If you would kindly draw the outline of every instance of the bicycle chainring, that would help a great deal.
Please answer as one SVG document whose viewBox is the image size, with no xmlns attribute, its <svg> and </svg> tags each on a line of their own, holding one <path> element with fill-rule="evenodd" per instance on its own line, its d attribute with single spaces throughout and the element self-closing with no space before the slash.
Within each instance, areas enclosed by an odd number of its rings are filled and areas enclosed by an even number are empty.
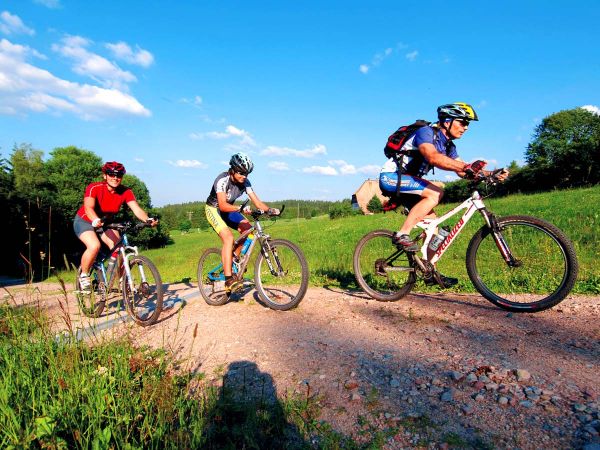
<svg viewBox="0 0 600 450">
<path fill-rule="evenodd" d="M 436 271 L 434 266 L 429 261 L 425 260 L 421 260 L 422 265 L 425 267 L 425 271 L 419 264 L 414 264 L 415 272 L 419 278 L 421 278 L 426 282 L 427 282 L 433 279 L 435 280 Z"/>
</svg>

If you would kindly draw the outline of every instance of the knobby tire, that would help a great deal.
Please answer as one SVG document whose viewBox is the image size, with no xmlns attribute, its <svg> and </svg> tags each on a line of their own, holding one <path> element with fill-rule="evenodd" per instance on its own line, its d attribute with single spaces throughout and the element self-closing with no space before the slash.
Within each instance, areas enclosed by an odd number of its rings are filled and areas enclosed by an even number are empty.
<svg viewBox="0 0 600 450">
<path fill-rule="evenodd" d="M 544 220 L 527 216 L 509 216 L 497 219 L 500 232 L 518 263 L 515 267 L 509 267 L 505 262 L 497 246 L 491 229 L 484 225 L 472 238 L 467 249 L 466 268 L 473 285 L 482 296 L 500 308 L 514 312 L 536 312 L 550 308 L 558 304 L 569 294 L 575 283 L 578 271 L 578 263 L 573 244 L 559 228 Z"/>
<path fill-rule="evenodd" d="M 255 263 L 255 286 L 260 299 L 271 309 L 285 311 L 296 307 L 305 295 L 308 287 L 309 275 L 308 265 L 305 257 L 301 250 L 293 243 L 284 239 L 274 239 L 268 241 L 268 247 L 262 247 Z M 275 274 L 271 273 L 265 254 L 267 255 L 275 270 Z"/>
<path fill-rule="evenodd" d="M 214 306 L 221 306 L 228 302 L 228 297 L 225 289 L 224 280 L 214 282 L 209 277 L 209 272 L 220 266 L 220 270 L 213 275 L 221 277 L 223 273 L 221 255 L 221 250 L 214 248 L 207 248 L 202 254 L 199 260 L 197 269 L 198 287 L 201 295 L 207 304 Z"/>
<path fill-rule="evenodd" d="M 412 264 L 412 255 L 401 250 L 392 244 L 393 231 L 388 230 L 374 230 L 362 237 L 356 246 L 353 257 L 353 266 L 356 280 L 359 286 L 371 297 L 379 301 L 397 301 L 409 293 L 412 289 L 417 279 Z"/>
<path fill-rule="evenodd" d="M 162 312 L 164 291 L 161 278 L 157 268 L 147 257 L 140 255 L 130 257 L 129 263 L 132 279 L 137 292 L 132 292 L 128 283 L 127 276 L 123 273 L 122 286 L 123 297 L 129 313 L 136 323 L 143 326 L 148 326 L 154 324 Z M 146 282 L 142 282 L 140 267 L 144 272 Z"/>
<path fill-rule="evenodd" d="M 91 292 L 87 294 L 82 293 L 79 280 L 81 269 L 79 268 L 77 273 L 75 282 L 76 296 L 80 309 L 85 316 L 92 318 L 98 318 L 102 313 L 106 305 L 107 293 L 107 289 L 105 280 L 101 271 L 97 271 L 96 267 L 93 265 L 90 270 L 89 273 L 91 284 Z"/>
</svg>

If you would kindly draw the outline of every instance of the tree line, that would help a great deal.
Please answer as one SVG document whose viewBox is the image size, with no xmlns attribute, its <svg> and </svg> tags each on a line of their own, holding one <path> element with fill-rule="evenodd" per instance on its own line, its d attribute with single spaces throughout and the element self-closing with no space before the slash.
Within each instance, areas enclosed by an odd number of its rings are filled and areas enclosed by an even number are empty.
<svg viewBox="0 0 600 450">
<path fill-rule="evenodd" d="M 209 225 L 205 216 L 205 202 L 187 202 L 189 203 L 173 204 L 166 205 L 157 209 L 161 215 L 161 220 L 164 226 L 171 230 L 189 231 L 191 229 L 207 229 Z M 281 208 L 281 205 L 285 205 L 284 218 L 297 218 L 310 219 L 317 216 L 330 214 L 331 211 L 336 209 L 340 204 L 347 203 L 349 204 L 349 200 L 334 201 L 308 200 L 289 199 L 266 202 L 275 207 Z"/>
<path fill-rule="evenodd" d="M 508 167 L 511 174 L 507 181 L 496 187 L 496 195 L 537 192 L 594 185 L 600 183 L 600 116 L 582 108 L 576 108 L 555 113 L 545 118 L 536 127 L 531 141 L 525 150 L 525 164 L 521 166 L 514 161 Z M 469 194 L 469 181 L 459 180 L 446 184 L 443 202 L 462 202 Z"/>
<path fill-rule="evenodd" d="M 71 224 L 76 212 L 83 203 L 83 197 L 86 186 L 93 181 L 101 181 L 102 159 L 92 152 L 72 146 L 56 148 L 50 152 L 50 157 L 45 161 L 43 151 L 34 149 L 30 144 L 15 145 L 9 158 L 0 158 L 0 205 L 5 214 L 0 224 L 0 232 L 4 239 L 3 256 L 0 260 L 0 273 L 38 279 L 46 277 L 55 269 L 77 266 L 84 247 L 74 234 Z M 158 212 L 152 208 L 150 194 L 145 184 L 134 175 L 126 174 L 122 184 L 131 188 L 139 204 L 152 216 L 157 216 Z M 168 233 L 160 226 L 154 229 L 146 229 L 136 236 L 132 236 L 132 244 L 144 247 L 164 246 L 170 239 Z M 124 208 L 116 220 L 135 220 L 128 208 Z"/>
</svg>

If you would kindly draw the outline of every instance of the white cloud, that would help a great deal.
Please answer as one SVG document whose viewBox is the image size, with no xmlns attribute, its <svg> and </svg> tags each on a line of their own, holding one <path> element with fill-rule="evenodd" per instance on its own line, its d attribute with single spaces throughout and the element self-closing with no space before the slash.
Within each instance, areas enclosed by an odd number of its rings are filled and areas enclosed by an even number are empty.
<svg viewBox="0 0 600 450">
<path fill-rule="evenodd" d="M 187 104 L 189 104 L 196 107 L 200 107 L 202 105 L 203 101 L 202 97 L 197 95 L 192 98 L 184 98 L 180 99 L 180 102 Z"/>
<path fill-rule="evenodd" d="M 232 125 L 228 125 L 225 129 L 225 131 L 215 131 L 200 133 L 190 133 L 189 138 L 196 140 L 208 139 L 219 140 L 234 138 L 240 139 L 237 143 L 228 145 L 228 149 L 242 149 L 250 147 L 255 147 L 256 143 L 249 132 L 238 128 Z"/>
<path fill-rule="evenodd" d="M 342 175 L 353 175 L 357 174 L 376 175 L 380 172 L 380 166 L 374 165 L 368 165 L 357 168 L 355 165 L 350 164 L 343 160 L 332 160 L 328 163 L 333 166 L 338 166 L 339 172 Z"/>
<path fill-rule="evenodd" d="M 408 60 L 412 62 L 415 61 L 419 53 L 419 52 L 415 50 L 415 51 L 410 52 L 405 55 Z"/>
<path fill-rule="evenodd" d="M 61 8 L 62 4 L 61 6 L 60 0 L 34 0 L 34 3 L 36 3 L 44 6 L 51 9 L 56 9 Z"/>
<path fill-rule="evenodd" d="M 364 174 L 370 176 L 375 176 L 379 174 L 381 170 L 381 166 L 375 165 L 364 165 L 366 166 L 359 167 L 357 170 L 358 173 Z"/>
<path fill-rule="evenodd" d="M 390 47 L 381 52 L 376 53 L 372 58 L 370 64 L 361 64 L 359 67 L 359 71 L 364 74 L 368 73 L 372 67 L 376 67 L 382 64 L 383 61 L 397 52 L 407 47 L 408 46 L 402 43 L 398 43 L 395 48 Z"/>
<path fill-rule="evenodd" d="M 144 159 L 139 157 L 135 157 L 134 160 L 135 161 L 140 163 L 144 163 L 145 161 Z"/>
<path fill-rule="evenodd" d="M 268 163 L 268 168 L 278 171 L 286 171 L 291 170 L 286 162 L 273 161 Z"/>
<path fill-rule="evenodd" d="M 173 166 L 183 168 L 190 168 L 203 169 L 208 167 L 206 164 L 201 162 L 197 160 L 177 160 L 175 161 L 167 160 L 167 163 Z"/>
<path fill-rule="evenodd" d="M 312 167 L 307 167 L 303 169 L 302 168 L 302 172 L 307 173 L 311 173 L 330 176 L 334 176 L 338 175 L 338 173 L 336 169 L 330 166 L 310 166 Z"/>
<path fill-rule="evenodd" d="M 299 150 L 287 147 L 269 146 L 262 150 L 259 154 L 266 156 L 291 156 L 303 158 L 311 158 L 317 155 L 326 155 L 327 151 L 325 145 L 319 144 L 311 148 L 303 150 Z"/>
<path fill-rule="evenodd" d="M 90 77 L 105 87 L 127 90 L 127 83 L 134 82 L 138 80 L 131 72 L 123 70 L 105 58 L 95 53 L 91 52 L 87 49 L 93 42 L 80 36 L 67 36 L 61 40 L 61 44 L 53 44 L 52 49 L 63 56 L 74 61 L 73 70 L 77 74 Z"/>
<path fill-rule="evenodd" d="M 126 43 L 121 41 L 113 44 L 111 43 L 106 44 L 106 48 L 110 50 L 116 58 L 124 61 L 130 64 L 137 65 L 146 68 L 153 64 L 154 60 L 153 55 L 149 51 L 142 49 L 138 46 L 136 46 L 136 52 Z"/>
<path fill-rule="evenodd" d="M 42 57 L 39 53 L 24 46 L 14 44 L 3 38 L 0 42 L 0 91 L 2 91 L 2 113 L 11 115 L 32 112 L 46 112 L 57 114 L 68 112 L 75 114 L 86 120 L 118 114 L 130 114 L 150 117 L 151 113 L 132 96 L 114 88 L 105 88 L 87 84 L 81 84 L 58 78 L 48 71 L 35 66 L 27 62 L 28 57 L 33 56 Z"/>
<path fill-rule="evenodd" d="M 600 108 L 596 107 L 598 106 L 590 105 L 585 105 L 581 107 L 581 108 L 597 115 L 600 115 Z"/>
<path fill-rule="evenodd" d="M 18 16 L 10 14 L 8 11 L 3 11 L 0 15 L 0 32 L 1 32 L 7 35 L 16 34 L 23 34 L 32 35 L 36 34 L 34 30 L 26 26 Z"/>
</svg>

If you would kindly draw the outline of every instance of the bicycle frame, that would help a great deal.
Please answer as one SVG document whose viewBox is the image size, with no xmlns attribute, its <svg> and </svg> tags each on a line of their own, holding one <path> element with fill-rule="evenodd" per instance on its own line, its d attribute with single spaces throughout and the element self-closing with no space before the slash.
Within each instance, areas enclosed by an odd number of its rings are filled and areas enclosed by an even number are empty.
<svg viewBox="0 0 600 450">
<path fill-rule="evenodd" d="M 261 249 L 271 272 L 275 275 L 281 272 L 281 266 L 278 271 L 275 270 L 268 251 L 262 250 L 269 247 L 268 240 L 270 236 L 264 232 L 261 223 L 256 216 L 255 223 L 249 229 L 245 231 L 234 241 L 233 246 L 234 249 L 243 244 L 244 240 L 251 234 L 254 233 L 255 237 L 247 248 L 240 253 L 240 258 L 238 262 L 233 261 L 232 274 L 242 273 L 243 274 L 248 263 L 251 255 L 257 243 L 260 243 Z M 215 274 L 220 272 L 223 266 L 222 262 L 208 273 L 212 281 L 222 281 L 225 279 L 223 273 L 216 277 Z"/>
<path fill-rule="evenodd" d="M 424 219 L 415 225 L 424 230 L 420 237 L 424 237 L 424 241 L 421 250 L 423 259 L 427 260 L 427 251 L 429 243 L 435 234 L 439 225 L 462 210 L 466 210 L 459 221 L 454 225 L 446 239 L 442 242 L 429 262 L 433 264 L 436 264 L 472 217 L 476 211 L 480 212 L 488 226 L 493 227 L 493 218 L 488 212 L 478 191 L 473 191 L 472 195 L 462 203 L 441 217 L 433 219 Z M 506 260 L 508 251 L 504 251 L 503 254 Z"/>
<path fill-rule="evenodd" d="M 137 246 L 130 246 L 125 232 L 123 232 L 120 238 L 114 246 L 109 251 L 106 257 L 95 261 L 101 271 L 106 282 L 108 292 L 112 290 L 114 283 L 117 278 L 115 275 L 116 272 L 122 273 L 123 270 L 127 278 L 129 286 L 132 292 L 135 292 L 135 288 L 130 270 L 129 261 L 131 257 L 139 255 Z M 120 255 L 119 267 L 116 263 L 112 270 L 108 275 L 106 269 L 104 262 L 118 251 Z M 140 274 L 143 281 L 146 282 L 146 277 L 144 271 L 143 266 L 139 266 Z"/>
</svg>

